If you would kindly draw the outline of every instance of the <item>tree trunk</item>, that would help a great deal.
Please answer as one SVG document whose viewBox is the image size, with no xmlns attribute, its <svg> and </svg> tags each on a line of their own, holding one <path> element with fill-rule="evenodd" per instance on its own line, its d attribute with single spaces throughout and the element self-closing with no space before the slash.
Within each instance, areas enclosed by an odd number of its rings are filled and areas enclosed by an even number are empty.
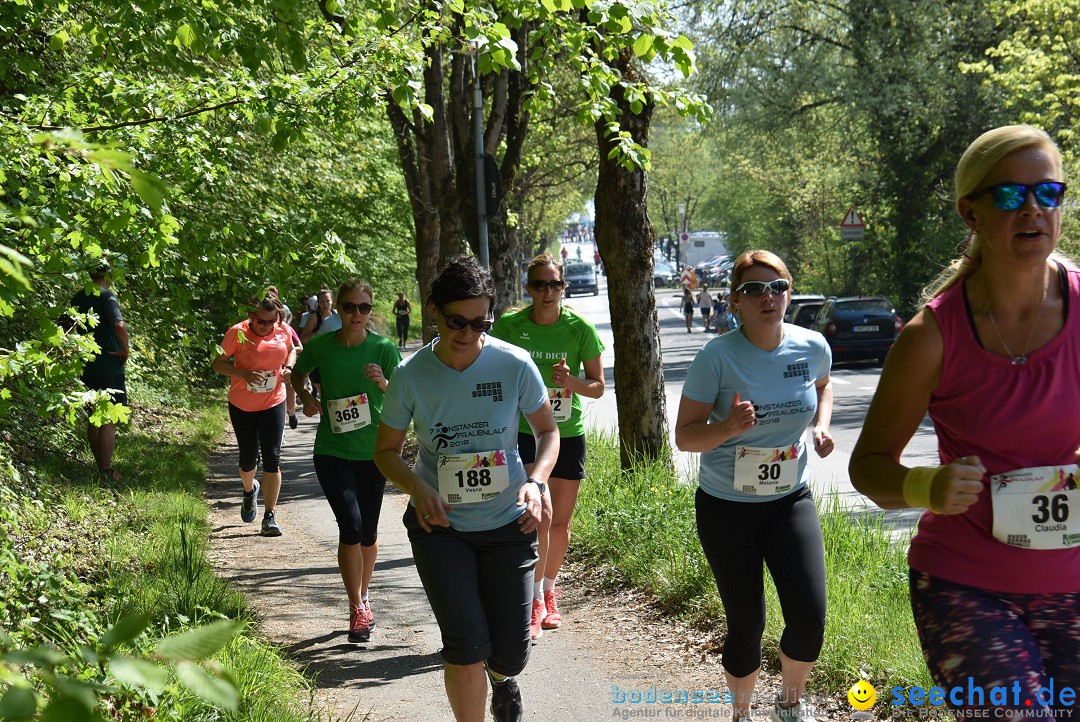
<svg viewBox="0 0 1080 722">
<path fill-rule="evenodd" d="M 627 170 L 608 154 L 616 144 L 608 132 L 606 120 L 602 119 L 595 124 L 600 160 L 595 202 L 596 212 L 595 237 L 608 274 L 608 296 L 614 343 L 614 384 L 617 396 L 621 465 L 626 470 L 639 458 L 661 458 L 667 439 L 666 400 L 664 388 L 658 319 L 653 291 L 653 256 L 654 238 L 647 210 L 647 173 L 642 169 Z M 620 86 L 615 85 L 611 95 L 622 111 L 618 119 L 622 130 L 629 132 L 634 142 L 647 147 L 649 127 L 654 106 L 651 100 L 639 114 L 633 114 Z M 615 62 L 623 77 L 636 77 L 631 52 L 623 51 Z"/>
</svg>

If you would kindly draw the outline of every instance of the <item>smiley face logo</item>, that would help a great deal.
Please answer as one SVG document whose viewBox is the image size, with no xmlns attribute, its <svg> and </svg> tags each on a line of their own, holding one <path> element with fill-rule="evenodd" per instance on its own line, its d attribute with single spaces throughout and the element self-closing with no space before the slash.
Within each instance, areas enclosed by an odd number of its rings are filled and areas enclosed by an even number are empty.
<svg viewBox="0 0 1080 722">
<path fill-rule="evenodd" d="M 876 701 L 876 690 L 870 683 L 865 680 L 860 680 L 851 687 L 848 691 L 847 697 L 849 702 L 854 709 L 865 711 L 872 707 Z"/>
</svg>

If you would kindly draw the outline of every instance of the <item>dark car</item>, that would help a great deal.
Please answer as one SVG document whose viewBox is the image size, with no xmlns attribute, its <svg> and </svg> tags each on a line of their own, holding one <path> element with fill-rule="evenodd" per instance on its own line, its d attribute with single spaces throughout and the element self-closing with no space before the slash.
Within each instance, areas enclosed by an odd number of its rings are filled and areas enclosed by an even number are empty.
<svg viewBox="0 0 1080 722">
<path fill-rule="evenodd" d="M 786 313 L 783 321 L 798 325 L 805 328 L 811 327 L 817 312 L 824 303 L 825 297 L 820 294 L 792 294 Z"/>
<path fill-rule="evenodd" d="M 879 296 L 833 297 L 826 300 L 818 311 L 812 327 L 824 335 L 832 350 L 834 361 L 875 359 L 882 363 L 903 325 L 892 304 L 887 298 Z"/>
<path fill-rule="evenodd" d="M 812 301 L 799 304 L 791 309 L 790 323 L 805 328 L 811 328 L 818 312 L 823 305 L 825 301 Z"/>
<path fill-rule="evenodd" d="M 574 294 L 590 293 L 598 296 L 598 281 L 594 264 L 590 262 L 570 262 L 564 269 L 564 279 L 567 284 L 564 296 L 569 297 Z"/>
</svg>

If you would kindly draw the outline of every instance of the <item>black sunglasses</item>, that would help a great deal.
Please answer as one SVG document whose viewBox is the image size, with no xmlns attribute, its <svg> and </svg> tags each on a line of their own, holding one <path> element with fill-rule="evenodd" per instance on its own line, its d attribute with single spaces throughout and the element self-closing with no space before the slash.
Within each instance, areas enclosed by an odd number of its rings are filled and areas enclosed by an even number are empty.
<svg viewBox="0 0 1080 722">
<path fill-rule="evenodd" d="M 556 291 L 561 290 L 566 286 L 565 281 L 561 280 L 542 281 L 538 279 L 529 281 L 528 284 L 529 288 L 535 292 L 542 293 L 548 290 Z"/>
<path fill-rule="evenodd" d="M 789 289 L 789 282 L 785 279 L 777 279 L 770 282 L 758 281 L 746 281 L 736 288 L 736 292 L 752 297 L 757 297 L 763 295 L 768 288 L 773 295 L 780 295 Z"/>
<path fill-rule="evenodd" d="M 355 313 L 366 314 L 370 313 L 373 307 L 371 303 L 364 303 L 356 304 L 348 301 L 340 303 L 341 310 L 346 314 L 353 314 Z"/>
<path fill-rule="evenodd" d="M 456 315 L 448 315 L 440 309 L 448 328 L 453 331 L 459 331 L 468 326 L 474 331 L 478 333 L 487 333 L 492 327 L 494 322 L 493 319 L 467 319 L 462 316 Z"/>
<path fill-rule="evenodd" d="M 1014 183 L 1002 183 L 979 190 L 969 194 L 968 199 L 974 200 L 988 193 L 992 195 L 993 202 L 996 208 L 1003 211 L 1011 211 L 1019 209 L 1025 203 L 1029 192 L 1033 194 L 1037 204 L 1044 209 L 1059 208 L 1068 185 L 1062 182 L 1049 181 L 1029 185 Z"/>
<path fill-rule="evenodd" d="M 262 326 L 269 326 L 274 324 L 278 322 L 278 318 L 270 319 L 266 319 L 252 318 L 251 320 L 256 324 Z"/>
</svg>

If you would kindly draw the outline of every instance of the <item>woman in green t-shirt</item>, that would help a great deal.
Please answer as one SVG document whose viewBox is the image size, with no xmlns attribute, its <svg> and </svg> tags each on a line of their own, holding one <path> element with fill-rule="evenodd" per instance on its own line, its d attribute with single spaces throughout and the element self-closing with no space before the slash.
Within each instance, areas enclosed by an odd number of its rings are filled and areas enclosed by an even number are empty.
<svg viewBox="0 0 1080 722">
<path fill-rule="evenodd" d="M 314 464 L 320 485 L 334 513 L 339 529 L 338 564 L 350 605 L 349 642 L 367 641 L 375 624 L 368 598 L 368 592 L 378 551 L 377 531 L 386 479 L 374 463 L 374 445 L 387 382 L 402 359 L 394 342 L 369 329 L 374 293 L 367 281 L 352 279 L 342 284 L 337 291 L 337 310 L 342 322 L 340 330 L 312 337 L 297 360 L 291 381 L 307 417 L 322 413 L 314 446 Z M 318 399 L 305 388 L 305 378 L 317 367 L 321 375 L 321 393 Z"/>
<path fill-rule="evenodd" d="M 561 303 L 564 289 L 563 264 L 547 253 L 535 257 L 528 267 L 526 285 L 533 302 L 528 307 L 504 314 L 494 326 L 491 334 L 529 351 L 545 382 L 561 438 L 559 458 L 552 472 L 544 502 L 552 507 L 539 528 L 539 560 L 536 567 L 530 634 L 535 641 L 545 629 L 557 629 L 561 624 L 561 616 L 556 603 L 556 579 L 569 545 L 571 518 L 585 470 L 586 449 L 580 397 L 600 398 L 605 388 L 601 355 L 604 347 L 593 324 Z M 534 457 L 533 434 L 523 417 L 519 429 L 519 451 L 528 468 Z"/>
</svg>

